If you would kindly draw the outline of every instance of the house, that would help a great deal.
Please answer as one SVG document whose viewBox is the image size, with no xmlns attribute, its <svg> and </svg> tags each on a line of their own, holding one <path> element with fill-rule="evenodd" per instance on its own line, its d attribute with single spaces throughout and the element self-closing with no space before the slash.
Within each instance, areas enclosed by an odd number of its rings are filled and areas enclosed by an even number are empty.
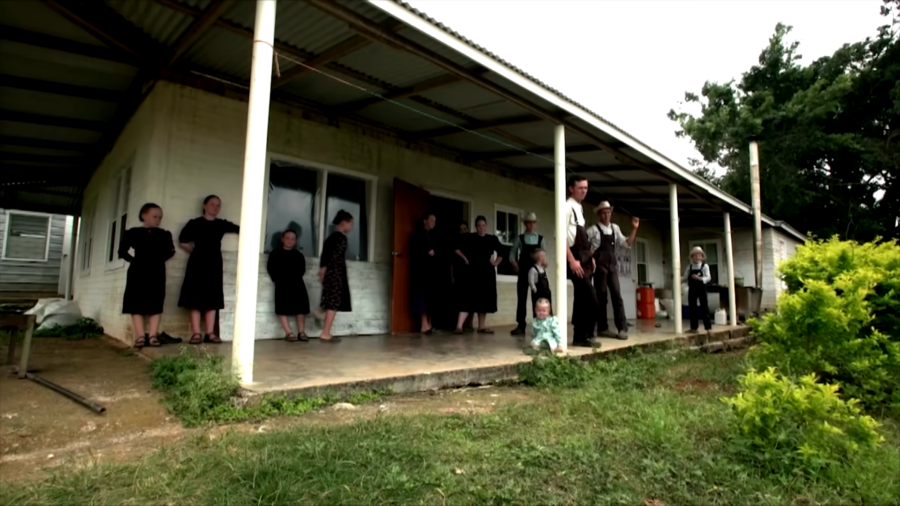
<svg viewBox="0 0 900 506">
<path fill-rule="evenodd" d="M 673 288 L 693 244 L 705 247 L 718 282 L 733 287 L 728 262 L 747 286 L 754 286 L 751 206 L 714 187 L 586 108 L 398 0 L 360 2 L 304 1 L 260 2 L 153 0 L 3 2 L 0 60 L 4 101 L 0 115 L 3 172 L 0 198 L 4 207 L 79 215 L 73 292 L 84 314 L 99 321 L 111 336 L 130 342 L 130 318 L 120 311 L 127 266 L 116 256 L 117 240 L 124 230 L 137 225 L 137 210 L 148 201 L 164 209 L 163 226 L 176 236 L 187 221 L 199 215 L 204 196 L 217 194 L 224 202 L 220 217 L 243 224 L 241 237 L 229 236 L 224 240 L 226 308 L 220 312 L 221 337 L 236 342 L 234 356 L 252 362 L 252 340 L 280 337 L 264 263 L 274 235 L 288 226 L 298 227 L 308 266 L 307 286 L 313 301 L 319 299 L 316 258 L 336 209 L 351 209 L 357 220 L 348 255 L 354 312 L 337 315 L 335 334 L 364 335 L 415 330 L 409 307 L 409 264 L 402 251 L 417 215 L 429 208 L 437 213 L 440 233 L 450 241 L 460 222 L 486 216 L 489 229 L 508 245 L 522 230 L 522 214 L 535 211 L 548 244 L 551 282 L 563 302 L 571 303 L 571 292 L 556 262 L 564 240 L 555 233 L 569 173 L 585 174 L 591 185 L 588 201 L 611 200 L 627 233 L 630 214 L 642 218 L 639 241 L 621 278 L 629 318 L 635 318 L 635 287 L 644 283 Z M 776 261 L 787 257 L 805 236 L 785 224 L 763 216 L 764 307 L 772 307 L 781 288 L 775 276 Z M 188 333 L 188 314 L 176 306 L 188 254 L 180 250 L 169 263 L 164 330 L 180 336 Z M 495 326 L 514 322 L 515 280 L 501 263 L 498 282 L 499 312 L 490 319 Z M 257 52 L 257 80 L 251 80 L 251 49 Z"/>
<path fill-rule="evenodd" d="M 11 301 L 19 301 L 50 297 L 65 293 L 66 252 L 67 226 L 71 229 L 71 219 L 65 216 L 0 208 L 0 300 Z"/>
</svg>

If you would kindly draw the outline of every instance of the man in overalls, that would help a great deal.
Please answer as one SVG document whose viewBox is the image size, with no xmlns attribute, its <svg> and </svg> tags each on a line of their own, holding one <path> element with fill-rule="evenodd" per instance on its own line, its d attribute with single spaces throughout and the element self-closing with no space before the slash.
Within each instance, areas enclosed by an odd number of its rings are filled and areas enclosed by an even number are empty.
<svg viewBox="0 0 900 506">
<path fill-rule="evenodd" d="M 582 202 L 587 195 L 588 183 L 584 176 L 574 175 L 569 178 L 568 185 L 569 198 L 565 204 L 566 220 L 566 237 L 568 246 L 566 253 L 568 267 L 567 276 L 573 283 L 574 293 L 572 324 L 574 328 L 573 346 L 592 347 L 599 347 L 599 342 L 592 337 L 596 314 L 599 309 L 598 298 L 591 281 L 594 265 L 590 244 L 585 227 L 586 223 L 583 214 Z M 558 308 L 560 312 L 567 308 Z"/>
<path fill-rule="evenodd" d="M 621 339 L 627 339 L 628 335 L 626 315 L 618 278 L 616 255 L 616 246 L 630 248 L 634 242 L 640 221 L 637 217 L 632 217 L 632 229 L 630 235 L 626 238 L 622 233 L 618 225 L 611 223 L 611 219 L 613 208 L 607 201 L 602 201 L 596 210 L 599 222 L 588 230 L 588 237 L 590 241 L 596 267 L 593 277 L 593 282 L 599 301 L 599 311 L 596 318 L 598 335 L 602 337 L 615 337 Z M 607 299 L 611 299 L 614 313 L 614 320 L 618 333 L 613 333 L 609 330 L 607 314 Z"/>
<path fill-rule="evenodd" d="M 537 221 L 536 213 L 530 212 L 524 217 L 525 233 L 520 235 L 515 239 L 510 252 L 509 260 L 513 268 L 518 275 L 517 284 L 517 311 L 516 316 L 517 328 L 512 331 L 511 335 L 524 335 L 526 331 L 526 308 L 529 291 L 528 274 L 534 263 L 532 256 L 535 250 L 545 248 L 543 237 L 535 232 Z M 532 315 L 534 318 L 534 307 L 536 299 L 532 296 Z"/>
</svg>

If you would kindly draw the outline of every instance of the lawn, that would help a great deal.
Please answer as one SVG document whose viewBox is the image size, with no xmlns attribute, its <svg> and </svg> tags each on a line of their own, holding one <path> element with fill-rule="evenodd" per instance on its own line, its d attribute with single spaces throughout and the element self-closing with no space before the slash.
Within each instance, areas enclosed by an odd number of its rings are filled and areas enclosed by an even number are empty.
<svg viewBox="0 0 900 506">
<path fill-rule="evenodd" d="M 733 392 L 744 361 L 741 353 L 703 355 L 686 353 L 660 354 L 613 360 L 578 378 L 579 388 L 550 387 L 529 389 L 525 401 L 499 406 L 491 412 L 472 414 L 381 414 L 345 424 L 328 425 L 305 423 L 303 415 L 287 428 L 255 435 L 234 431 L 217 438 L 199 437 L 187 443 L 173 444 L 137 462 L 99 465 L 59 474 L 40 482 L 0 487 L 0 504 L 35 505 L 111 504 L 236 505 L 259 504 L 548 504 L 665 504 L 892 504 L 900 497 L 900 424 L 886 419 L 881 431 L 888 441 L 878 449 L 864 453 L 854 463 L 810 476 L 802 473 L 774 474 L 739 455 L 729 443 L 729 409 L 718 399 Z M 545 371 L 542 379 L 558 384 L 573 378 L 566 369 Z"/>
</svg>

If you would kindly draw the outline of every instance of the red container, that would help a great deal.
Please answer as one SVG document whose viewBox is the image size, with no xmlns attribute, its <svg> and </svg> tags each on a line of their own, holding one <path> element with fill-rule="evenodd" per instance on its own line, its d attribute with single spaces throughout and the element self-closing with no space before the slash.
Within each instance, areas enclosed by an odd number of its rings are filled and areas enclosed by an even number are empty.
<svg viewBox="0 0 900 506">
<path fill-rule="evenodd" d="M 637 290 L 637 319 L 652 320 L 656 318 L 655 307 L 655 294 L 653 288 L 649 287 L 639 287 Z"/>
</svg>

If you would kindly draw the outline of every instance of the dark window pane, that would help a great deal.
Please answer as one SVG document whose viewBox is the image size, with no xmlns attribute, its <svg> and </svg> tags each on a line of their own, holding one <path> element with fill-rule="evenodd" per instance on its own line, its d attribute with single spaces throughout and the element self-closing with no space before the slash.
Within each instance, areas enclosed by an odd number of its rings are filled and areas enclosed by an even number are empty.
<svg viewBox="0 0 900 506">
<path fill-rule="evenodd" d="M 512 267 L 511 263 L 508 260 L 509 255 L 511 250 L 511 246 L 501 245 L 500 249 L 497 253 L 503 260 L 497 268 L 498 275 L 508 275 L 515 276 L 516 274 Z"/>
<path fill-rule="evenodd" d="M 327 184 L 326 213 L 326 224 L 329 234 L 335 230 L 332 221 L 340 209 L 348 212 L 354 217 L 354 227 L 348 235 L 348 246 L 346 258 L 350 260 L 368 261 L 368 229 L 367 206 L 367 183 L 363 180 L 329 173 Z"/>
<path fill-rule="evenodd" d="M 290 229 L 297 233 L 298 238 L 297 242 L 298 248 L 308 256 L 317 256 L 317 231 L 316 208 L 319 173 L 315 170 L 291 163 L 273 160 L 270 166 L 264 251 L 267 253 L 280 246 L 280 238 L 283 231 Z"/>
</svg>

